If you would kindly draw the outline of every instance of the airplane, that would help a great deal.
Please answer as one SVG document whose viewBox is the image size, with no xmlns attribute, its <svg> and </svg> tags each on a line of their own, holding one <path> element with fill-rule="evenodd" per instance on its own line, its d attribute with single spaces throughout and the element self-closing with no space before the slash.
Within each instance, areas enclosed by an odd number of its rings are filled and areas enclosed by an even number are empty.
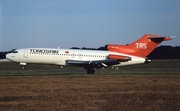
<svg viewBox="0 0 180 111">
<path fill-rule="evenodd" d="M 15 62 L 19 62 L 22 67 L 23 70 L 25 68 L 24 67 L 27 63 L 31 63 L 48 64 L 64 66 L 72 66 L 83 67 L 87 70 L 87 74 L 94 74 L 95 72 L 94 68 L 101 69 L 108 67 L 114 67 L 118 68 L 120 66 L 130 65 L 137 64 L 148 63 L 152 61 L 147 58 L 147 56 L 163 41 L 173 40 L 172 39 L 172 37 L 168 36 L 163 36 L 155 34 L 145 34 L 144 36 L 132 43 L 127 45 L 111 44 L 106 45 L 107 49 L 106 51 L 94 50 L 69 49 L 62 49 L 56 48 L 58 49 L 52 48 L 24 48 L 22 49 L 14 50 L 6 55 L 6 58 L 11 61 Z"/>
</svg>

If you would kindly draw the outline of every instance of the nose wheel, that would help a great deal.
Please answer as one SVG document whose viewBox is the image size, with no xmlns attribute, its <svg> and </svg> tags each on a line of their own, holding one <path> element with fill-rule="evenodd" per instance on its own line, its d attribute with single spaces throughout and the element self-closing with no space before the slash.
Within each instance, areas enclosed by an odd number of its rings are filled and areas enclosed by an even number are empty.
<svg viewBox="0 0 180 111">
<path fill-rule="evenodd" d="M 94 74 L 95 72 L 96 71 L 92 68 L 88 68 L 87 70 L 87 74 Z"/>
<path fill-rule="evenodd" d="M 25 68 L 25 66 L 21 66 L 21 69 L 24 70 Z"/>
<path fill-rule="evenodd" d="M 20 63 L 21 69 L 24 70 L 26 65 L 26 63 Z"/>
</svg>

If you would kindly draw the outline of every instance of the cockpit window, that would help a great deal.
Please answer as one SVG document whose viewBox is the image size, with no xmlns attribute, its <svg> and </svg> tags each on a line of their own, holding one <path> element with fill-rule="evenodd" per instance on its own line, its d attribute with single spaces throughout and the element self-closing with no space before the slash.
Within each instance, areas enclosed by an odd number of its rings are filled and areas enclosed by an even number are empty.
<svg viewBox="0 0 180 111">
<path fill-rule="evenodd" d="M 18 52 L 15 48 L 14 50 L 13 48 L 12 53 L 18 53 Z"/>
<path fill-rule="evenodd" d="M 18 51 L 14 51 L 13 53 L 18 53 Z"/>
</svg>

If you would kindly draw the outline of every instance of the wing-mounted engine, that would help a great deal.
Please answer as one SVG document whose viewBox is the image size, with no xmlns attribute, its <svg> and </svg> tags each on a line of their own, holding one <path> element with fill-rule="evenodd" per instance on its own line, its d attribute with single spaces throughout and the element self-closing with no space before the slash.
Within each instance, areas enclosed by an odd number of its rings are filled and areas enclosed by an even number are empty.
<svg viewBox="0 0 180 111">
<path fill-rule="evenodd" d="M 117 60 L 121 62 L 126 62 L 131 60 L 131 57 L 119 55 L 109 54 L 108 58 L 111 60 Z"/>
</svg>

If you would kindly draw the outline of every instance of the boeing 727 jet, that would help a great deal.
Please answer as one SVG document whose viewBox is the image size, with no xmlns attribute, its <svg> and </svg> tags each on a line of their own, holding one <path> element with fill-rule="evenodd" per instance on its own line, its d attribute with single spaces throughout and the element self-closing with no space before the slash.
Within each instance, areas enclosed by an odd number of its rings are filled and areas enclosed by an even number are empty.
<svg viewBox="0 0 180 111">
<path fill-rule="evenodd" d="M 108 44 L 107 47 L 107 51 L 91 50 L 68 49 L 62 49 L 42 48 L 26 48 L 15 50 L 13 50 L 13 52 L 6 55 L 6 58 L 10 60 L 15 62 L 19 62 L 23 69 L 26 64 L 29 63 L 50 64 L 64 66 L 73 66 L 84 67 L 87 71 L 88 74 L 94 74 L 95 72 L 94 68 L 100 69 L 102 68 L 111 67 L 115 67 L 129 65 L 145 63 L 147 63 L 151 61 L 146 57 L 163 41 L 173 40 L 172 39 L 171 37 L 165 37 L 160 35 L 154 34 L 145 34 L 143 37 L 136 41 L 128 45 Z"/>
</svg>

